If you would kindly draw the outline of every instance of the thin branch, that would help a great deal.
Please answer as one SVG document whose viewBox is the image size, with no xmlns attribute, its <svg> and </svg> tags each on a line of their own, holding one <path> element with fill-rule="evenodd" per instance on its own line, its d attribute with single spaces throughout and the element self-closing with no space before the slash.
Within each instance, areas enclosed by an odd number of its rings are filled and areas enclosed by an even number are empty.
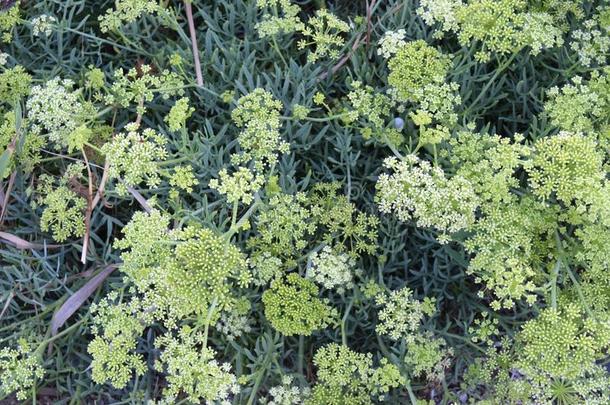
<svg viewBox="0 0 610 405">
<path fill-rule="evenodd" d="M 363 39 L 366 34 L 363 33 L 356 39 L 349 53 L 339 60 L 339 62 L 331 68 L 331 70 L 323 73 L 318 77 L 318 81 L 324 80 L 330 75 L 334 74 L 348 61 L 349 61 L 351 57 L 359 46 Z"/>
<path fill-rule="evenodd" d="M 377 0 L 372 0 L 369 4 L 369 0 L 367 0 L 366 15 L 367 28 L 366 37 L 366 44 L 368 48 L 370 46 L 372 27 L 372 12 L 374 7 Z"/>
<path fill-rule="evenodd" d="M 142 121 L 143 116 L 142 112 L 144 108 L 144 99 L 143 97 L 139 100 L 137 116 L 136 117 L 135 124 L 139 127 Z"/>
<path fill-rule="evenodd" d="M 105 184 L 106 184 L 108 179 L 109 163 L 107 160 L 105 163 L 103 174 L 95 196 L 92 203 L 92 208 L 95 208 L 103 196 L 105 188 Z"/>
<path fill-rule="evenodd" d="M 197 41 L 191 2 L 190 0 L 184 0 L 185 8 L 191 40 L 192 50 L 194 62 L 196 77 L 196 82 L 198 86 L 203 86 L 203 80 L 201 68 Z"/>
<path fill-rule="evenodd" d="M 1 204 L 0 221 L 0 226 L 3 223 L 5 214 L 7 209 L 10 196 L 13 187 L 17 172 L 13 171 L 10 176 L 5 193 L 2 189 L 3 196 L 0 196 L 2 200 L 0 203 Z"/>
<path fill-rule="evenodd" d="M 324 80 L 330 75 L 335 74 L 346 62 L 350 60 L 352 56 L 358 48 L 363 40 L 366 40 L 367 47 L 368 45 L 369 47 L 372 28 L 372 16 L 373 12 L 376 7 L 377 0 L 372 0 L 369 4 L 368 0 L 367 1 L 366 12 L 367 26 L 367 30 L 363 33 L 356 39 L 347 55 L 340 59 L 338 63 L 331 68 L 331 70 L 323 73 L 318 77 L 318 81 Z"/>
<path fill-rule="evenodd" d="M 85 216 L 85 234 L 83 238 L 83 246 L 81 256 L 81 261 L 84 265 L 86 262 L 87 253 L 90 239 L 90 225 L 93 208 L 93 177 L 87 156 L 84 148 L 82 151 L 83 157 L 85 161 L 88 175 L 88 185 L 87 202 L 87 206 Z"/>
</svg>

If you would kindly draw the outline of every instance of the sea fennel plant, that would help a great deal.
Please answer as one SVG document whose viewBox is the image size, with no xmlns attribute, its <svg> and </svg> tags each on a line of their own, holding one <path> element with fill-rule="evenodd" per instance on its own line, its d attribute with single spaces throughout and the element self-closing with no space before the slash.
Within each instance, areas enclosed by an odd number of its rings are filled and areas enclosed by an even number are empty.
<svg viewBox="0 0 610 405">
<path fill-rule="evenodd" d="M 605 1 L 448 0 L 324 1 L 41 0 L 37 2 L 0 0 L 0 402 L 184 404 L 609 404 L 610 297 L 609 52 L 610 13 Z"/>
</svg>

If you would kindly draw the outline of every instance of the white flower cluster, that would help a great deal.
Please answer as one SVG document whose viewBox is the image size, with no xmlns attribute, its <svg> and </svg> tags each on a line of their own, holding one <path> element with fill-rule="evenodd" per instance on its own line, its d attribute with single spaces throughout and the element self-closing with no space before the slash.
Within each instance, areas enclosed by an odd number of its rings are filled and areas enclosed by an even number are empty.
<svg viewBox="0 0 610 405">
<path fill-rule="evenodd" d="M 242 203 L 246 205 L 251 204 L 254 199 L 254 193 L 258 191 L 262 186 L 264 182 L 264 178 L 254 173 L 249 169 L 245 167 L 239 167 L 237 171 L 230 175 L 226 169 L 222 169 L 219 173 L 219 179 L 212 179 L 209 184 L 210 188 L 217 190 L 219 193 L 227 196 L 227 202 L 230 204 Z"/>
<path fill-rule="evenodd" d="M 406 43 L 405 40 L 406 33 L 404 29 L 400 29 L 396 31 L 387 31 L 384 35 L 379 42 L 378 55 L 382 56 L 383 58 L 388 59 L 391 57 Z"/>
<path fill-rule="evenodd" d="M 302 30 L 304 25 L 298 16 L 300 9 L 299 4 L 294 4 L 289 0 L 257 0 L 257 6 L 260 10 L 269 8 L 274 9 L 272 12 L 267 12 L 262 16 L 262 21 L 256 24 L 255 28 L 261 38 L 273 36 L 283 33 L 287 34 Z"/>
<path fill-rule="evenodd" d="M 92 106 L 81 103 L 78 90 L 73 90 L 74 82 L 68 79 L 62 80 L 55 78 L 42 85 L 32 87 L 30 96 L 27 102 L 27 108 L 32 125 L 32 132 L 37 133 L 46 132 L 50 140 L 60 147 L 67 147 L 71 149 L 79 149 L 87 139 L 87 131 L 83 124 L 87 116 L 92 114 Z"/>
<path fill-rule="evenodd" d="M 354 261 L 346 254 L 336 254 L 329 246 L 325 246 L 320 253 L 314 252 L 311 256 L 311 265 L 307 271 L 307 277 L 316 282 L 328 290 L 335 289 L 340 293 L 344 293 L 345 290 L 353 287 L 353 275 L 352 269 L 354 265 Z"/>
<path fill-rule="evenodd" d="M 253 283 L 258 286 L 262 286 L 265 285 L 274 279 L 279 277 L 283 274 L 282 265 L 282 260 L 274 256 L 269 252 L 265 251 L 259 255 L 250 258 L 249 264 L 253 274 Z"/>
<path fill-rule="evenodd" d="M 421 17 L 428 26 L 434 26 L 437 22 L 440 26 L 440 30 L 435 33 L 435 37 L 440 37 L 445 32 L 458 30 L 458 22 L 456 18 L 456 10 L 464 5 L 461 0 L 420 0 L 420 6 L 417 10 L 417 14 Z"/>
<path fill-rule="evenodd" d="M 257 88 L 248 94 L 240 98 L 237 102 L 237 106 L 232 113 L 232 118 L 236 125 L 243 129 L 238 138 L 239 144 L 242 149 L 242 153 L 232 155 L 233 164 L 246 163 L 254 159 L 256 172 L 260 172 L 268 165 L 275 165 L 278 160 L 277 153 L 287 153 L 289 149 L 289 144 L 282 140 L 280 133 L 281 122 L 280 117 L 280 111 L 283 107 L 282 103 L 269 92 L 261 88 Z"/>
<path fill-rule="evenodd" d="M 10 55 L 4 52 L 0 52 L 0 66 L 2 66 L 6 65 L 9 56 Z"/>
<path fill-rule="evenodd" d="M 606 99 L 595 92 L 588 84 L 584 83 L 581 76 L 576 76 L 571 79 L 572 83 L 565 84 L 561 89 L 556 86 L 550 88 L 547 93 L 548 99 L 545 103 L 544 108 L 553 125 L 565 131 L 587 133 L 591 132 L 595 129 L 594 122 L 606 114 Z"/>
<path fill-rule="evenodd" d="M 413 295 L 413 291 L 406 287 L 393 291 L 389 294 L 379 294 L 376 298 L 376 304 L 382 307 L 378 314 L 378 323 L 375 330 L 381 335 L 386 335 L 391 339 L 396 341 L 404 338 L 408 343 L 413 343 L 415 340 L 425 316 L 431 316 L 435 311 L 435 303 L 434 299 L 426 298 L 422 301 L 417 300 Z"/>
<path fill-rule="evenodd" d="M 579 29 L 572 32 L 572 41 L 570 45 L 571 49 L 578 53 L 581 64 L 588 67 L 594 64 L 604 65 L 610 49 L 610 36 L 608 31 L 599 25 L 595 19 L 591 19 L 584 22 L 584 29 Z"/>
<path fill-rule="evenodd" d="M 490 52 L 509 53 L 526 45 L 531 47 L 531 53 L 535 55 L 545 48 L 563 45 L 563 31 L 557 24 L 553 14 L 548 12 L 529 12 L 526 6 L 527 2 L 520 0 L 474 0 L 470 1 L 456 0 L 421 0 L 417 13 L 422 19 L 426 25 L 437 28 L 432 37 L 439 39 L 447 32 L 457 33 L 461 45 L 467 45 L 474 40 L 482 42 L 485 48 L 477 52 L 477 59 L 484 61 L 489 60 Z M 545 4 L 545 11 L 552 7 Z"/>
<path fill-rule="evenodd" d="M 23 401 L 27 399 L 32 387 L 40 380 L 44 377 L 44 370 L 40 362 L 40 358 L 33 351 L 29 344 L 24 339 L 20 339 L 18 347 L 14 349 L 7 346 L 0 349 L 0 397 L 4 398 L 14 392 L 17 399 Z"/>
<path fill-rule="evenodd" d="M 166 159 L 168 153 L 164 146 L 168 140 L 149 127 L 140 132 L 138 123 L 131 123 L 125 126 L 126 133 L 116 134 L 112 141 L 103 145 L 102 150 L 109 164 L 108 174 L 110 178 L 120 178 L 124 181 L 117 185 L 116 191 L 121 195 L 127 195 L 127 186 L 135 186 L 146 180 L 147 187 L 157 187 L 161 181 L 158 163 Z"/>
<path fill-rule="evenodd" d="M 545 13 L 526 13 L 524 17 L 523 34 L 526 37 L 525 40 L 531 48 L 530 53 L 535 56 L 540 53 L 542 49 L 562 46 L 564 42 L 562 29 L 554 25 L 553 17 L 549 14 Z"/>
<path fill-rule="evenodd" d="M 269 393 L 270 401 L 260 401 L 267 405 L 298 405 L 303 404 L 305 399 L 310 395 L 310 388 L 300 388 L 297 386 L 293 386 L 293 377 L 289 376 L 283 376 L 281 385 L 270 388 Z"/>
<path fill-rule="evenodd" d="M 55 17 L 48 15 L 43 14 L 31 20 L 32 30 L 33 36 L 43 37 L 47 37 L 51 35 L 53 31 L 51 25 L 58 21 Z"/>
<path fill-rule="evenodd" d="M 160 359 L 156 366 L 158 370 L 164 370 L 167 374 L 168 385 L 164 392 L 166 404 L 175 404 L 179 395 L 184 395 L 189 403 L 212 403 L 224 405 L 230 405 L 232 397 L 240 392 L 240 387 L 234 374 L 231 373 L 231 367 L 229 363 L 221 363 L 215 360 L 216 352 L 205 345 L 207 339 L 201 334 L 192 333 L 189 328 L 185 327 L 180 332 L 178 337 L 174 337 L 168 334 L 159 338 L 158 342 L 162 348 Z"/>
<path fill-rule="evenodd" d="M 216 327 L 219 332 L 226 336 L 229 341 L 233 341 L 241 336 L 245 333 L 251 332 L 252 328 L 250 324 L 250 318 L 246 315 L 239 314 L 233 311 L 227 313 L 223 312 L 220 318 L 216 324 Z"/>
<path fill-rule="evenodd" d="M 431 83 L 415 91 L 415 97 L 419 102 L 418 111 L 427 113 L 434 120 L 448 127 L 452 127 L 456 124 L 457 120 L 456 106 L 460 105 L 462 101 L 459 92 L 459 84 L 452 82 L 450 83 Z"/>
<path fill-rule="evenodd" d="M 394 212 L 400 221 L 408 221 L 415 218 L 418 227 L 432 227 L 444 233 L 453 233 L 470 227 L 475 222 L 475 211 L 478 206 L 478 198 L 474 191 L 471 183 L 460 175 L 447 179 L 442 169 L 438 167 L 433 167 L 429 162 L 421 160 L 414 155 L 408 155 L 401 161 L 393 157 L 385 160 L 384 167 L 393 170 L 394 174 L 381 174 L 376 185 L 378 193 L 376 198 L 381 212 L 386 213 Z M 441 242 L 446 238 L 443 234 Z"/>
</svg>

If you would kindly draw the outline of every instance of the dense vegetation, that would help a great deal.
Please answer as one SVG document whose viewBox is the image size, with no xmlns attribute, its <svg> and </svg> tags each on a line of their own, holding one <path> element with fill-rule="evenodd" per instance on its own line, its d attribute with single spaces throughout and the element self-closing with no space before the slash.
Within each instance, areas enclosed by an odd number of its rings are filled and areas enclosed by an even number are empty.
<svg viewBox="0 0 610 405">
<path fill-rule="evenodd" d="M 610 288 L 610 6 L 604 0 L 216 0 L 0 0 L 0 399 L 15 402 L 69 403 L 334 405 L 397 404 L 610 404 Z"/>
</svg>

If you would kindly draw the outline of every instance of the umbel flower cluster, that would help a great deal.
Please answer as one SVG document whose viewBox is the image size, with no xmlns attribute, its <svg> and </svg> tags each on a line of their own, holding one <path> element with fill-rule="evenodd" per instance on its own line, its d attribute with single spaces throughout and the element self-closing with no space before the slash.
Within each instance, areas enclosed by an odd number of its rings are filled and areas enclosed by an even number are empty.
<svg viewBox="0 0 610 405">
<path fill-rule="evenodd" d="M 159 1 L 143 0 L 36 2 L 0 0 L 0 402 L 293 405 L 454 404 L 610 404 L 610 7 L 605 1 L 445 0 L 343 2 L 304 0 Z"/>
</svg>

